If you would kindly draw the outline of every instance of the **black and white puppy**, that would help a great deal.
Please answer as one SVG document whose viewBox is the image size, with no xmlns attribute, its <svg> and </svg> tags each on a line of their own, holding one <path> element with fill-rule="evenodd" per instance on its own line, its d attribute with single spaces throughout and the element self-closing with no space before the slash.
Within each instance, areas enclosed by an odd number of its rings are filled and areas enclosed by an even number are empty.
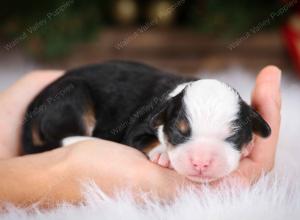
<svg viewBox="0 0 300 220">
<path fill-rule="evenodd" d="M 82 140 L 86 137 L 94 137 L 109 140 L 128 145 L 145 152 L 150 143 L 158 139 L 160 144 L 147 152 L 151 160 L 165 167 L 172 167 L 179 173 L 194 181 L 200 182 L 213 180 L 223 177 L 237 168 L 241 157 L 246 156 L 251 148 L 253 132 L 263 137 L 268 137 L 271 132 L 270 127 L 254 109 L 243 101 L 237 91 L 225 84 L 216 80 L 188 78 L 163 72 L 159 70 L 140 63 L 120 61 L 112 61 L 101 64 L 88 66 L 70 71 L 43 90 L 31 103 L 25 116 L 22 139 L 24 153 L 38 153 Z"/>
</svg>

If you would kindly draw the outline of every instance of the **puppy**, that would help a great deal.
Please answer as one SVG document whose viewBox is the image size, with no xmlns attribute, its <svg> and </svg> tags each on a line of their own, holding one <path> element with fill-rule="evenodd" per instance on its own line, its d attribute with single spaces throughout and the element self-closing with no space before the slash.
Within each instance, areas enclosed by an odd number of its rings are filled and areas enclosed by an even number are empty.
<svg viewBox="0 0 300 220">
<path fill-rule="evenodd" d="M 43 90 L 30 104 L 24 119 L 22 142 L 24 153 L 38 153 L 83 140 L 87 137 L 100 138 L 128 145 L 146 153 L 152 161 L 162 166 L 173 168 L 179 173 L 196 182 L 208 182 L 225 176 L 237 168 L 241 157 L 247 156 L 251 149 L 251 144 L 254 132 L 262 137 L 268 137 L 271 132 L 269 125 L 264 120 L 253 108 L 243 101 L 238 92 L 226 84 L 215 80 L 191 78 L 170 74 L 140 63 L 120 61 L 111 61 L 101 64 L 88 66 L 70 71 Z M 149 151 L 148 146 L 158 138 L 160 144 Z"/>
</svg>

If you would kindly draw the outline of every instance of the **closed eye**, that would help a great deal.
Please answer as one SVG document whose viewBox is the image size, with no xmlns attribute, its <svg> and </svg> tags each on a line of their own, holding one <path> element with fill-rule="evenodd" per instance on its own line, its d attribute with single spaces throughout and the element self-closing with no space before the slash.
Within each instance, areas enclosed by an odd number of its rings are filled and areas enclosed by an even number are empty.
<svg viewBox="0 0 300 220">
<path fill-rule="evenodd" d="M 238 136 L 239 135 L 235 134 L 231 136 L 230 136 L 224 140 L 227 142 L 234 143 L 238 140 Z"/>
</svg>

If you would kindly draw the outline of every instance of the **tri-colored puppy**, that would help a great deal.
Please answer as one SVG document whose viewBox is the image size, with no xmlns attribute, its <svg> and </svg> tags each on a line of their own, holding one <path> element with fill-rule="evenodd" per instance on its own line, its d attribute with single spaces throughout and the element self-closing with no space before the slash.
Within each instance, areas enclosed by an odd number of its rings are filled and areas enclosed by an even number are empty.
<svg viewBox="0 0 300 220">
<path fill-rule="evenodd" d="M 70 71 L 43 90 L 31 103 L 25 116 L 22 140 L 24 153 L 36 153 L 46 151 L 90 137 L 102 138 L 124 144 L 145 152 L 150 143 L 158 139 L 160 144 L 147 152 L 150 159 L 162 166 L 173 168 L 179 173 L 194 181 L 201 182 L 214 180 L 224 176 L 236 169 L 242 156 L 247 155 L 251 147 L 253 132 L 263 137 L 268 137 L 271 132 L 270 128 L 264 120 L 253 108 L 243 101 L 238 92 L 226 84 L 216 80 L 206 79 L 188 78 L 163 72 L 154 68 L 140 63 L 119 61 L 112 61 L 101 64 L 88 66 Z"/>
</svg>

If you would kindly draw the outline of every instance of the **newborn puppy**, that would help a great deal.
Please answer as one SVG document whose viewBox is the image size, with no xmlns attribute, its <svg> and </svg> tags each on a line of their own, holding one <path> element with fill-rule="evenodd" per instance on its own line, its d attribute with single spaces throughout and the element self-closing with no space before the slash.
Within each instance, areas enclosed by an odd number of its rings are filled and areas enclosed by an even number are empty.
<svg viewBox="0 0 300 220">
<path fill-rule="evenodd" d="M 271 131 L 269 126 L 257 112 L 244 102 L 236 91 L 227 85 L 215 80 L 203 80 L 205 79 L 179 85 L 170 95 L 169 101 L 166 104 L 165 108 L 154 117 L 151 122 L 158 129 L 158 137 L 161 144 L 150 152 L 150 158 L 155 162 L 166 167 L 171 166 L 179 173 L 183 174 L 190 179 L 198 182 L 211 181 L 219 178 L 225 176 L 237 168 L 241 157 L 248 155 L 251 150 L 252 144 L 252 131 L 263 137 L 269 136 Z"/>
<path fill-rule="evenodd" d="M 249 153 L 253 136 L 253 132 L 263 137 L 268 137 L 271 132 L 270 128 L 261 116 L 250 106 L 244 102 L 236 91 L 228 85 L 216 80 L 189 78 L 169 74 L 143 64 L 121 61 L 112 61 L 105 63 L 81 68 L 69 71 L 62 77 L 43 90 L 29 105 L 24 121 L 22 140 L 24 153 L 37 153 L 63 146 L 92 137 L 105 139 L 128 145 L 146 153 L 152 161 L 162 166 L 173 168 L 179 173 L 196 182 L 208 182 L 225 176 L 237 168 L 241 158 Z M 158 138 L 160 144 L 149 151 L 148 146 Z"/>
</svg>

